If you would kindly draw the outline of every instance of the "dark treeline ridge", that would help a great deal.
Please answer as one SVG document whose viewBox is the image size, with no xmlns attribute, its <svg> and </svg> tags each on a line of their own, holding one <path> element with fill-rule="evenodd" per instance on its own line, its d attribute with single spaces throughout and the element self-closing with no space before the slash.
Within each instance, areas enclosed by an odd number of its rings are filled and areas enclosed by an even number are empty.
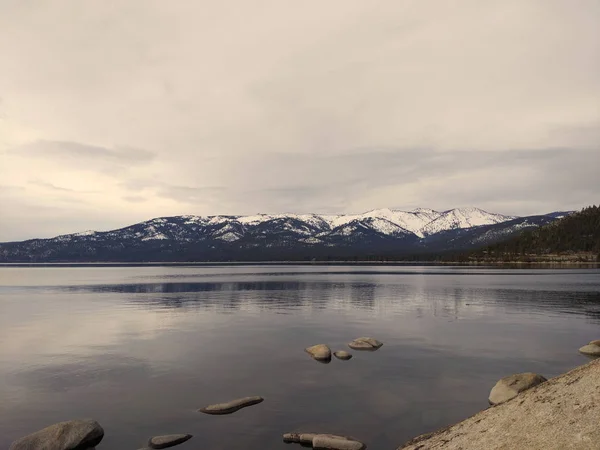
<svg viewBox="0 0 600 450">
<path fill-rule="evenodd" d="M 567 261 L 595 261 L 600 262 L 600 206 L 589 206 L 580 211 L 549 224 L 538 228 L 527 230 L 515 237 L 473 251 L 442 255 L 438 255 L 438 260 L 473 261 L 514 261 L 518 262 Z"/>
<path fill-rule="evenodd" d="M 536 229 L 525 231 L 517 237 L 491 245 L 479 250 L 467 254 L 471 257 L 487 257 L 504 259 L 509 256 L 519 259 L 532 255 L 542 256 L 547 255 L 564 255 L 582 253 L 596 255 L 597 260 L 600 261 L 600 206 L 590 206 L 578 212 L 552 223 Z"/>
</svg>

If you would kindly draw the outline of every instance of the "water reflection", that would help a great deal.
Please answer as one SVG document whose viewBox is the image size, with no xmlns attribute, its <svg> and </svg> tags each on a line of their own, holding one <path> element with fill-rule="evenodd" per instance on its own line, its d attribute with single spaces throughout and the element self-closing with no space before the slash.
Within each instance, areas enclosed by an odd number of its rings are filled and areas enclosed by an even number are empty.
<svg viewBox="0 0 600 450">
<path fill-rule="evenodd" d="M 598 271 L 539 272 L 481 271 L 439 269 L 353 270 L 342 268 L 233 268 L 227 276 L 227 268 L 152 268 L 18 269 L 20 273 L 0 271 L 0 404 L 0 448 L 6 448 L 13 439 L 57 421 L 78 417 L 95 417 L 108 430 L 102 448 L 141 447 L 149 435 L 179 432 L 195 433 L 197 447 L 265 449 L 282 448 L 281 433 L 294 430 L 313 430 L 355 435 L 374 448 L 394 448 L 412 436 L 454 422 L 486 407 L 490 387 L 503 375 L 528 370 L 552 377 L 586 361 L 575 350 L 597 336 L 600 319 L 600 279 Z M 317 364 L 302 349 L 323 341 L 335 350 L 346 349 L 350 339 L 371 334 L 385 343 L 377 352 L 355 352 L 352 361 Z M 266 402 L 224 418 L 195 414 L 199 407 L 246 395 L 262 395 Z"/>
</svg>

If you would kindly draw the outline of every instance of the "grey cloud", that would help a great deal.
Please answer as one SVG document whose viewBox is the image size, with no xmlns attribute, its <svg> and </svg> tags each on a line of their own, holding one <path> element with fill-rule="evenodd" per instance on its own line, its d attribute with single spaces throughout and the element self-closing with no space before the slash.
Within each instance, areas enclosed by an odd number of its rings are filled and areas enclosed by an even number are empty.
<svg viewBox="0 0 600 450">
<path fill-rule="evenodd" d="M 81 190 L 77 190 L 63 187 L 55 185 L 55 184 L 39 180 L 29 181 L 29 184 L 44 188 L 53 191 L 76 194 L 77 193 L 93 193 L 96 191 Z"/>
<path fill-rule="evenodd" d="M 28 157 L 57 158 L 72 158 L 91 161 L 108 161 L 120 163 L 133 164 L 143 163 L 151 161 L 155 156 L 155 154 L 146 150 L 127 147 L 118 147 L 114 149 L 109 149 L 104 147 L 65 141 L 53 141 L 39 140 L 32 143 L 22 145 L 16 148 L 12 149 L 10 153 Z"/>
<path fill-rule="evenodd" d="M 157 191 L 157 195 L 167 198 L 189 203 L 207 201 L 214 201 L 216 196 L 221 196 L 227 192 L 227 189 L 223 187 L 196 187 L 162 184 Z"/>
<path fill-rule="evenodd" d="M 133 203 L 139 203 L 147 201 L 147 200 L 145 197 L 141 196 L 132 195 L 130 196 L 123 196 L 122 198 L 127 201 Z"/>
<path fill-rule="evenodd" d="M 59 0 L 49 3 L 10 1 L 0 13 L 0 49 L 5 63 L 0 72 L 0 180 L 21 190 L 0 188 L 2 232 L 12 237 L 22 234 L 24 217 L 33 222 L 26 231 L 30 237 L 87 228 L 105 228 L 164 214 L 237 214 L 291 211 L 295 212 L 352 213 L 380 207 L 412 208 L 420 205 L 443 209 L 470 204 L 506 214 L 530 214 L 551 209 L 573 209 L 597 200 L 600 190 L 594 170 L 600 150 L 600 28 L 596 24 L 600 6 L 597 0 L 580 0 L 576 8 L 567 0 L 514 0 L 483 2 L 476 0 L 371 3 L 358 0 L 333 0 L 324 4 L 270 2 L 260 5 L 237 0 L 234 7 L 208 1 L 171 3 L 151 0 L 131 0 L 127 2 L 83 2 L 76 8 L 62 7 Z M 61 207 L 61 199 L 76 196 L 60 188 L 99 191 L 87 197 L 89 212 L 74 204 L 50 223 L 40 206 Z M 48 183 L 43 192 L 27 183 L 33 179 Z"/>
<path fill-rule="evenodd" d="M 350 151 L 333 156 L 312 157 L 286 154 L 270 155 L 264 159 L 255 157 L 245 165 L 253 179 L 262 180 L 263 188 L 244 191 L 241 187 L 251 182 L 246 178 L 237 181 L 236 189 L 232 191 L 228 201 L 245 211 L 247 202 L 271 212 L 287 211 L 304 212 L 357 212 L 376 207 L 400 207 L 421 206 L 445 209 L 456 206 L 478 206 L 491 209 L 498 208 L 506 214 L 532 214 L 546 212 L 547 208 L 562 209 L 578 208 L 594 202 L 600 194 L 600 179 L 594 174 L 600 165 L 600 152 L 552 148 L 542 149 L 477 152 L 473 151 L 438 152 L 424 149 L 414 150 L 389 149 L 385 151 L 361 149 Z M 398 196 L 382 195 L 379 204 L 360 203 L 361 197 L 387 188 L 398 191 Z M 420 190 L 409 197 L 402 194 L 411 183 L 421 183 Z M 261 164 L 268 158 L 270 165 Z M 303 177 L 306 184 L 299 184 Z"/>
</svg>

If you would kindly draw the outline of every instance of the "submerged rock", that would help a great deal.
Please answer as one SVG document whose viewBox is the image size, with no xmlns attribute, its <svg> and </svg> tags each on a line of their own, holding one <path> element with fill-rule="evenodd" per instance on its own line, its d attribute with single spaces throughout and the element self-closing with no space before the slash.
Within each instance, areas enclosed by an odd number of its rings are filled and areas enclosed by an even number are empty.
<svg viewBox="0 0 600 450">
<path fill-rule="evenodd" d="M 323 344 L 319 344 L 306 348 L 305 351 L 310 354 L 312 358 L 318 361 L 323 362 L 329 362 L 331 359 L 331 350 L 327 345 Z"/>
<path fill-rule="evenodd" d="M 366 445 L 360 442 L 348 437 L 325 434 L 319 434 L 314 436 L 312 441 L 313 449 L 324 450 L 362 450 L 366 449 Z"/>
<path fill-rule="evenodd" d="M 540 375 L 528 372 L 508 376 L 500 379 L 492 389 L 488 400 L 490 404 L 495 405 L 505 402 L 517 396 L 519 393 L 536 386 L 548 380 Z"/>
<path fill-rule="evenodd" d="M 348 360 L 352 358 L 352 354 L 348 352 L 341 350 L 343 351 L 337 351 L 333 353 L 335 357 L 341 360 Z"/>
<path fill-rule="evenodd" d="M 163 449 L 175 446 L 185 442 L 192 438 L 192 435 L 188 434 L 175 434 L 173 435 L 167 435 L 157 436 L 150 438 L 148 442 L 148 446 L 152 449 Z"/>
<path fill-rule="evenodd" d="M 75 420 L 63 422 L 52 425 L 34 433 L 14 441 L 8 450 L 84 450 L 93 448 L 100 443 L 104 436 L 104 431 L 100 425 L 95 420 Z"/>
<path fill-rule="evenodd" d="M 246 407 L 258 404 L 264 401 L 263 397 L 257 396 L 252 396 L 233 400 L 225 403 L 213 404 L 199 410 L 199 411 L 207 414 L 218 415 L 230 414 L 239 410 Z"/>
<path fill-rule="evenodd" d="M 600 356 L 600 345 L 598 345 L 590 343 L 590 344 L 584 346 L 579 349 L 579 352 L 586 355 L 591 356 Z M 600 341 L 591 341 L 594 342 L 600 342 Z"/>
<path fill-rule="evenodd" d="M 374 338 L 368 337 L 361 337 L 354 340 L 347 345 L 354 350 L 361 350 L 374 351 L 380 348 L 383 344 L 383 343 Z"/>
</svg>

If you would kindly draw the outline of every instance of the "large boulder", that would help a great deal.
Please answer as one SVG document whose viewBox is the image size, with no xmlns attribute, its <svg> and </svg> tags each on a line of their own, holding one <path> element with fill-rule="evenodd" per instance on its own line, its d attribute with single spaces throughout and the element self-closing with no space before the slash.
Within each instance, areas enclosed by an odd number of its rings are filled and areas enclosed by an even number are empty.
<svg viewBox="0 0 600 450">
<path fill-rule="evenodd" d="M 255 396 L 250 397 L 246 397 L 230 401 L 230 402 L 216 404 L 208 406 L 199 410 L 199 411 L 207 414 L 218 415 L 230 414 L 239 410 L 246 407 L 258 404 L 264 401 L 263 397 Z"/>
<path fill-rule="evenodd" d="M 94 420 L 85 419 L 68 421 L 55 424 L 17 440 L 12 443 L 9 450 L 84 450 L 93 448 L 100 443 L 104 436 L 104 429 Z"/>
<path fill-rule="evenodd" d="M 536 386 L 546 381 L 546 378 L 538 374 L 527 372 L 504 377 L 498 381 L 491 391 L 488 399 L 490 404 L 495 405 L 505 402 L 517 396 L 519 393 Z"/>
<path fill-rule="evenodd" d="M 175 446 L 185 442 L 192 438 L 192 435 L 188 434 L 175 434 L 173 435 L 167 435 L 157 436 L 150 438 L 148 442 L 148 446 L 152 449 L 163 449 Z"/>
<path fill-rule="evenodd" d="M 383 343 L 371 337 L 359 337 L 348 344 L 349 347 L 355 350 L 359 350 L 374 351 L 380 348 L 383 344 Z"/>
<path fill-rule="evenodd" d="M 310 354 L 312 358 L 318 361 L 323 362 L 331 362 L 331 350 L 327 345 L 323 344 L 318 344 L 307 348 L 306 347 L 305 351 Z"/>
<path fill-rule="evenodd" d="M 597 345 L 593 343 L 595 342 L 599 342 L 600 344 L 600 341 L 592 341 L 591 343 L 580 348 L 579 351 L 581 353 L 590 356 L 600 356 L 600 345 Z"/>
</svg>

